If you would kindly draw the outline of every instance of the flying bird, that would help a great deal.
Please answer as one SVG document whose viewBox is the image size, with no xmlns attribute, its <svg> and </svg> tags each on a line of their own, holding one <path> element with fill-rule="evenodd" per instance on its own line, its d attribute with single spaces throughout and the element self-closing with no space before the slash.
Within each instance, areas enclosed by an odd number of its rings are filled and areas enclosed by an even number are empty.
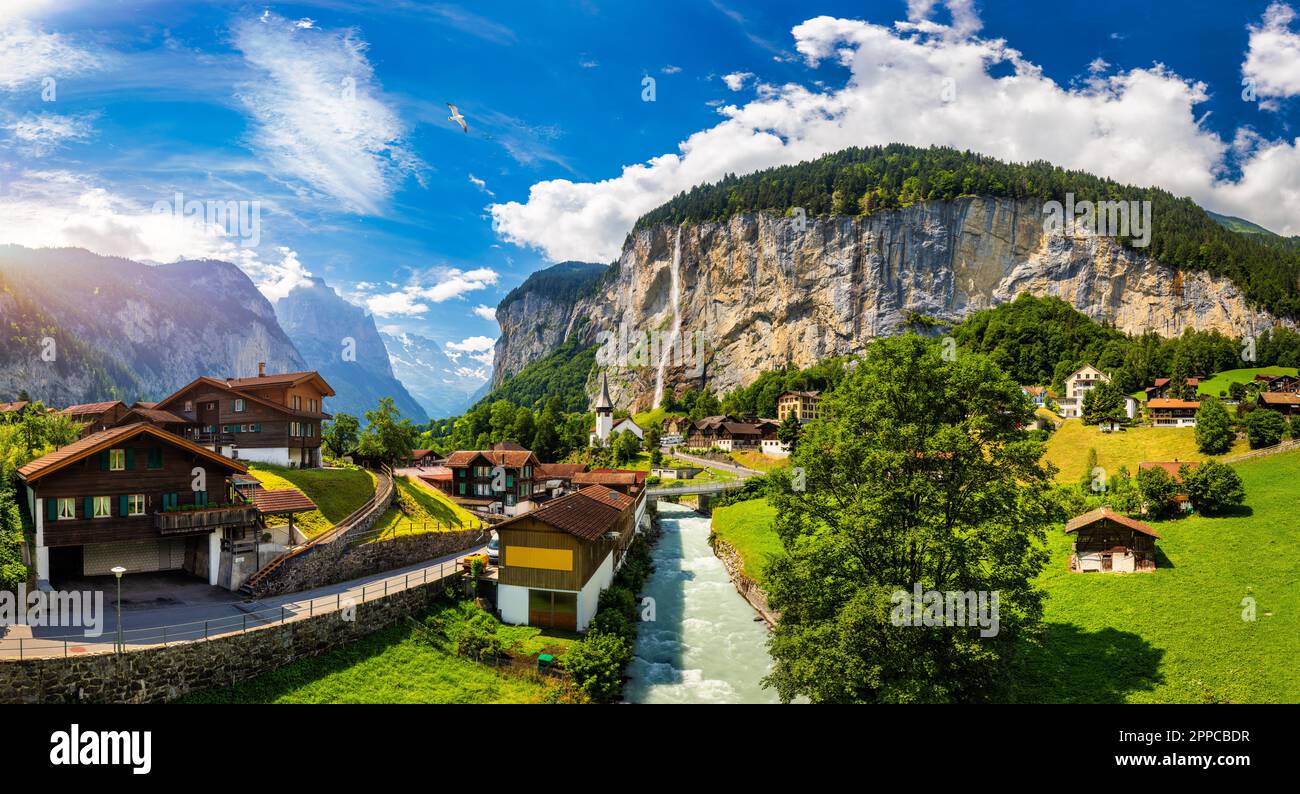
<svg viewBox="0 0 1300 794">
<path fill-rule="evenodd" d="M 463 116 L 455 105 L 447 101 L 447 105 L 451 111 L 451 115 L 447 118 L 452 121 L 457 122 L 465 133 L 468 133 L 468 126 Z"/>
</svg>

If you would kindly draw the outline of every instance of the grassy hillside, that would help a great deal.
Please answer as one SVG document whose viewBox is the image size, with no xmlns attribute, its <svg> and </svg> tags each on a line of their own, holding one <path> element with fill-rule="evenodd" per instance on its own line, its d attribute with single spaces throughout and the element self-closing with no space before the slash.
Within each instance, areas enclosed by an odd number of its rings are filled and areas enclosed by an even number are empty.
<svg viewBox="0 0 1300 794">
<path fill-rule="evenodd" d="M 393 506 L 384 514 L 376 525 L 381 537 L 435 531 L 448 531 L 478 527 L 482 522 L 470 512 L 458 505 L 443 493 L 415 478 L 396 478 L 397 494 Z"/>
<path fill-rule="evenodd" d="M 197 703 L 538 703 L 552 698 L 559 692 L 552 679 L 495 669 L 423 641 L 419 631 L 404 622 L 319 657 L 298 662 L 234 687 L 200 692 L 185 698 L 182 702 Z M 501 626 L 497 633 L 516 653 L 533 654 L 545 649 L 558 654 L 569 648 L 573 638 L 532 628 Z M 453 623 L 463 614 L 463 607 L 441 604 L 431 612 Z"/>
<path fill-rule="evenodd" d="M 1300 635 L 1300 611 L 1295 608 L 1300 579 L 1295 563 L 1300 556 L 1300 527 L 1294 520 L 1295 484 L 1300 478 L 1300 452 L 1249 460 L 1235 466 L 1245 483 L 1247 509 L 1227 518 L 1195 517 L 1154 523 L 1161 536 L 1157 571 L 1151 574 L 1113 575 L 1070 573 L 1067 569 L 1070 539 L 1062 530 L 1050 533 L 1051 562 L 1039 579 L 1051 595 L 1046 606 L 1047 633 L 1042 644 L 1031 648 L 1017 664 L 1014 696 L 1021 701 L 1082 702 L 1300 702 L 1300 668 L 1294 663 Z M 1256 600 L 1256 620 L 1242 620 L 1244 598 Z"/>
<path fill-rule="evenodd" d="M 769 556 L 783 554 L 783 548 L 771 525 L 776 515 L 775 509 L 764 499 L 756 499 L 716 508 L 712 518 L 712 531 L 719 537 L 732 545 L 742 559 L 742 572 L 750 578 L 761 583 L 763 579 L 763 566 Z"/>
<path fill-rule="evenodd" d="M 376 483 L 373 474 L 360 469 L 292 469 L 261 463 L 249 463 L 250 473 L 257 478 L 267 490 L 299 489 L 311 499 L 320 509 L 294 516 L 294 522 L 309 538 L 329 529 L 363 505 L 374 493 Z M 268 519 L 268 524 L 277 525 L 285 523 L 284 519 Z"/>
<path fill-rule="evenodd" d="M 1084 425 L 1079 419 L 1066 420 L 1049 439 L 1044 460 L 1058 467 L 1057 480 L 1064 483 L 1077 483 L 1085 472 L 1089 448 L 1097 450 L 1097 464 L 1109 472 L 1116 472 L 1122 466 L 1127 467 L 1130 474 L 1135 474 L 1141 461 L 1202 460 L 1212 457 L 1202 454 L 1197 448 L 1194 428 L 1137 427 L 1114 433 L 1102 433 L 1097 426 Z M 1237 440 L 1228 455 L 1238 454 L 1249 450 L 1245 440 Z"/>
<path fill-rule="evenodd" d="M 1270 367 L 1233 369 L 1220 372 L 1199 384 L 1198 389 L 1198 396 L 1220 396 L 1220 392 L 1227 393 L 1232 382 L 1249 383 L 1254 380 L 1255 374 L 1290 375 L 1297 375 L 1297 368 L 1272 366 Z"/>
</svg>

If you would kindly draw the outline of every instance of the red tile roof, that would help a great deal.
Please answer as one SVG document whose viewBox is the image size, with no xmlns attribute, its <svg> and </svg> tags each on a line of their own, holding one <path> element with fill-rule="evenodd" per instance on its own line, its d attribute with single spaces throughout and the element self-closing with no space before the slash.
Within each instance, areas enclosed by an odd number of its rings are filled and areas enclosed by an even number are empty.
<svg viewBox="0 0 1300 794">
<path fill-rule="evenodd" d="M 122 424 L 130 423 L 131 417 L 139 417 L 144 420 L 159 424 L 190 424 L 190 420 L 168 411 L 149 408 L 133 408 L 123 417 Z"/>
<path fill-rule="evenodd" d="M 546 478 L 570 478 L 579 473 L 585 472 L 586 468 L 585 464 L 545 463 L 537 465 L 536 469 L 539 477 Z"/>
<path fill-rule="evenodd" d="M 283 373 L 237 378 L 228 378 L 225 382 L 235 389 L 254 389 L 271 386 L 293 385 L 311 379 L 317 379 L 324 395 L 327 396 L 334 396 L 335 392 L 317 371 L 304 371 L 298 372 Z"/>
<path fill-rule="evenodd" d="M 573 474 L 572 480 L 574 484 L 583 485 L 637 485 L 641 480 L 637 476 L 638 472 L 604 472 L 592 471 Z"/>
<path fill-rule="evenodd" d="M 446 465 L 452 467 L 466 467 L 478 456 L 482 456 L 494 465 L 498 465 L 517 468 L 528 464 L 533 457 L 531 450 L 459 450 L 450 454 L 445 461 Z"/>
<path fill-rule="evenodd" d="M 20 411 L 31 403 L 28 401 L 16 401 L 12 402 L 0 403 L 0 413 L 6 413 Z"/>
<path fill-rule="evenodd" d="M 77 461 L 141 434 L 149 434 L 170 445 L 184 449 L 218 463 L 235 472 L 246 473 L 247 469 L 243 464 L 220 455 L 180 437 L 144 422 L 111 428 L 89 435 L 29 463 L 18 469 L 18 474 L 26 483 L 41 478 Z"/>
<path fill-rule="evenodd" d="M 1069 533 L 1105 520 L 1109 520 L 1113 522 L 1155 538 L 1161 537 L 1153 528 L 1137 520 L 1116 512 L 1110 508 L 1104 506 L 1070 519 L 1065 526 L 1065 531 Z"/>
<path fill-rule="evenodd" d="M 1149 409 L 1199 409 L 1200 405 L 1199 401 L 1180 400 L 1168 398 L 1158 398 L 1149 400 L 1147 404 Z"/>
<path fill-rule="evenodd" d="M 586 541 L 595 541 L 618 526 L 621 515 L 636 503 L 633 498 L 600 485 L 593 485 L 546 503 L 538 509 L 510 519 L 497 526 L 498 531 L 515 523 L 530 519 L 558 528 Z"/>
<path fill-rule="evenodd" d="M 1161 468 L 1165 470 L 1175 482 L 1181 482 L 1180 470 L 1183 466 L 1187 466 L 1191 470 L 1197 468 L 1201 463 L 1197 461 L 1148 461 L 1139 463 L 1139 470 Z"/>
<path fill-rule="evenodd" d="M 256 508 L 263 514 L 278 514 L 304 512 L 317 509 L 315 503 L 301 491 L 295 488 L 291 488 L 279 490 L 269 490 L 259 487 L 252 494 L 253 502 Z"/>
</svg>

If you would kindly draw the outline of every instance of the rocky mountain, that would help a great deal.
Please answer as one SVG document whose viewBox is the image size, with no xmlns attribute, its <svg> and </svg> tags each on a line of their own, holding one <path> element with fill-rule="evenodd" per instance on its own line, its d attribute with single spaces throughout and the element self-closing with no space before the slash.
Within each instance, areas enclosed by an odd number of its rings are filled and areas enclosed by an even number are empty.
<svg viewBox="0 0 1300 794">
<path fill-rule="evenodd" d="M 1214 329 L 1241 336 L 1279 321 L 1246 300 L 1239 285 L 1226 276 L 1172 266 L 1141 250 L 1075 225 L 1049 234 L 1042 199 L 989 196 L 964 196 L 856 215 L 803 216 L 786 212 L 736 212 L 721 220 L 642 224 L 628 237 L 619 260 L 569 304 L 525 291 L 497 309 L 502 332 L 497 351 L 494 383 L 512 375 L 568 338 L 589 346 L 620 335 L 620 325 L 632 339 L 626 353 L 604 363 L 618 407 L 646 409 L 654 404 L 657 387 L 671 389 L 701 383 L 717 394 L 747 384 L 764 371 L 788 364 L 804 367 L 828 356 L 859 352 L 872 337 L 953 324 L 977 310 L 1008 302 L 1022 292 L 1060 297 L 1090 317 L 1129 332 L 1155 331 L 1168 337 L 1189 328 Z M 637 333 L 705 342 L 700 369 L 691 355 L 637 354 Z"/>
<path fill-rule="evenodd" d="M 455 361 L 433 340 L 411 333 L 392 334 L 381 331 L 380 335 L 387 349 L 394 374 L 406 387 L 430 417 L 448 417 L 460 414 L 470 407 L 488 383 L 491 368 L 476 361 L 467 361 L 460 355 L 461 361 Z"/>
<path fill-rule="evenodd" d="M 277 322 L 273 308 L 238 267 L 219 261 L 189 261 L 153 266 L 119 258 L 100 256 L 82 249 L 34 249 L 0 245 L 0 400 L 24 391 L 48 404 L 61 405 L 113 398 L 155 400 L 170 393 L 200 374 L 254 375 L 261 361 L 274 371 L 291 371 L 307 368 L 303 358 Z"/>
<path fill-rule="evenodd" d="M 521 285 L 510 292 L 497 307 L 497 317 L 501 332 L 495 347 L 492 387 L 499 387 L 506 375 L 516 374 L 528 363 L 553 351 L 575 331 L 575 323 L 582 318 L 574 312 L 580 297 L 593 295 L 596 284 L 610 269 L 604 265 L 571 261 L 557 264 L 532 274 Z"/>
<path fill-rule="evenodd" d="M 340 296 L 320 278 L 313 278 L 310 283 L 296 287 L 285 297 L 275 303 L 274 312 L 286 334 L 293 339 L 309 369 L 317 369 L 338 393 L 328 401 L 330 413 L 351 413 L 364 421 L 364 411 L 373 409 L 382 397 L 392 397 L 402 416 L 421 424 L 429 419 L 425 410 L 394 375 L 387 348 L 370 314 Z"/>
</svg>

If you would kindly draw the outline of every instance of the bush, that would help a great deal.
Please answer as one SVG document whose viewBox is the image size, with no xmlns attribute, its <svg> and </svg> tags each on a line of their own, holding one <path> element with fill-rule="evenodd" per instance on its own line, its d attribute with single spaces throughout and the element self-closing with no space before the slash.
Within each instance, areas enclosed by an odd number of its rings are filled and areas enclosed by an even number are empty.
<svg viewBox="0 0 1300 794">
<path fill-rule="evenodd" d="M 621 611 L 612 608 L 598 611 L 592 620 L 588 628 L 588 637 L 604 634 L 611 634 L 622 638 L 631 648 L 635 643 L 637 632 L 637 628 L 633 620 Z"/>
<path fill-rule="evenodd" d="M 458 627 L 455 638 L 457 653 L 479 660 L 486 656 L 497 656 L 504 652 L 504 644 L 497 635 L 497 621 L 489 614 L 477 610 Z"/>
<path fill-rule="evenodd" d="M 1141 496 L 1147 516 L 1158 517 L 1167 513 L 1173 505 L 1173 499 L 1178 490 L 1174 481 L 1164 469 L 1159 467 L 1155 467 L 1147 469 L 1140 469 L 1137 478 L 1138 489 Z"/>
<path fill-rule="evenodd" d="M 1280 413 L 1272 410 L 1261 409 L 1250 412 L 1246 420 L 1247 434 L 1250 447 L 1256 449 L 1275 445 L 1280 442 L 1286 430 L 1287 423 Z"/>
<path fill-rule="evenodd" d="M 630 620 L 636 617 L 636 598 L 634 593 L 628 588 L 616 583 L 600 593 L 598 604 L 598 611 L 615 610 Z"/>
<path fill-rule="evenodd" d="M 1244 502 L 1245 494 L 1241 479 L 1232 467 L 1216 461 L 1209 461 L 1196 468 L 1185 472 L 1183 476 L 1184 486 L 1196 509 L 1203 513 L 1213 515 Z"/>
<path fill-rule="evenodd" d="M 1292 439 L 1300 439 L 1300 414 L 1296 414 L 1291 416 L 1289 420 L 1290 428 L 1290 434 Z"/>
<path fill-rule="evenodd" d="M 622 637 L 615 633 L 592 632 L 582 641 L 573 646 L 563 658 L 563 666 L 571 675 L 576 686 L 595 702 L 606 703 L 615 699 L 620 694 L 623 671 L 632 658 L 631 645 Z"/>
</svg>

